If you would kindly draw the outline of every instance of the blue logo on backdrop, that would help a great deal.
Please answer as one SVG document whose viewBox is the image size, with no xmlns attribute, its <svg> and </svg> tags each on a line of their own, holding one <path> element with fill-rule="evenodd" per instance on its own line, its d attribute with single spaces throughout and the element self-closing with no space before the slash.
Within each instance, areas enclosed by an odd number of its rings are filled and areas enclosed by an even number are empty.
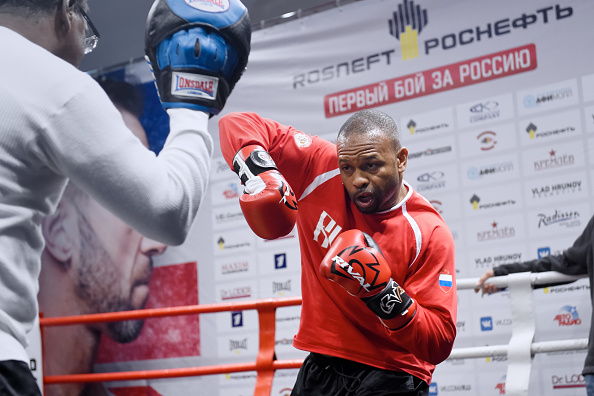
<svg viewBox="0 0 594 396">
<path fill-rule="evenodd" d="M 543 248 L 538 248 L 537 253 L 539 259 L 550 255 L 551 254 L 551 250 L 550 247 L 541 247 Z"/>
<path fill-rule="evenodd" d="M 241 311 L 237 312 L 231 312 L 231 323 L 233 328 L 242 327 L 243 327 L 243 312 Z"/>
<path fill-rule="evenodd" d="M 489 317 L 481 317 L 480 319 L 481 331 L 492 331 L 493 329 L 493 322 L 492 317 L 488 316 Z"/>
<path fill-rule="evenodd" d="M 280 254 L 275 254 L 274 257 L 275 265 L 275 269 L 282 269 L 287 267 L 286 254 L 287 253 L 282 253 Z"/>
<path fill-rule="evenodd" d="M 429 396 L 437 396 L 438 394 L 438 388 L 437 383 L 434 382 L 430 384 L 429 389 Z"/>
</svg>

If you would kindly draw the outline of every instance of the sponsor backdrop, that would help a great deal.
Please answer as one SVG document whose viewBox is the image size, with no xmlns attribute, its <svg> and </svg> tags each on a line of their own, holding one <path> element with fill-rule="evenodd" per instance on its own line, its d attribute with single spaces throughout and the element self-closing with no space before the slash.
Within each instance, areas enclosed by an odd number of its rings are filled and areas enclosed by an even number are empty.
<svg viewBox="0 0 594 396">
<path fill-rule="evenodd" d="M 399 124 L 402 142 L 410 151 L 405 179 L 431 202 L 448 223 L 456 240 L 457 278 L 477 277 L 492 266 L 559 253 L 575 240 L 594 213 L 594 167 L 594 78 L 591 54 L 585 51 L 594 36 L 587 27 L 594 16 L 594 3 L 586 1 L 472 1 L 442 2 L 434 0 L 365 0 L 256 32 L 248 69 L 224 111 L 253 111 L 298 129 L 333 141 L 340 126 L 357 110 L 373 108 L 389 113 Z M 212 256 L 245 262 L 242 282 L 218 273 L 214 288 L 260 288 L 251 298 L 274 296 L 263 280 L 273 275 L 280 284 L 288 281 L 282 271 L 293 274 L 291 286 L 297 285 L 297 240 L 263 242 L 249 233 L 239 214 L 236 197 L 228 200 L 240 187 L 220 156 L 215 156 L 211 198 L 214 239 L 227 239 L 236 252 L 217 246 Z M 536 341 L 587 337 L 591 307 L 588 280 L 534 291 L 537 327 Z M 471 291 L 460 291 L 457 348 L 508 343 L 511 333 L 511 315 L 508 292 L 483 297 Z M 436 369 L 430 395 L 496 395 L 504 393 L 506 357 L 446 361 Z M 585 395 L 581 374 L 585 352 L 537 355 L 532 372 L 530 395 Z M 226 395 L 243 395 L 252 380 L 244 379 L 245 388 L 237 391 L 239 380 L 222 380 L 220 393 Z M 288 322 L 279 322 L 279 340 L 296 330 L 296 320 L 292 328 Z M 220 334 L 249 334 L 244 330 L 230 328 L 229 320 L 226 327 L 218 327 Z M 278 253 L 286 253 L 287 269 L 273 267 Z M 279 357 L 299 356 L 298 352 L 278 346 Z M 280 394 L 286 378 L 278 378 L 273 395 Z"/>
<path fill-rule="evenodd" d="M 594 212 L 594 75 L 590 50 L 594 4 L 590 1 L 511 1 L 364 0 L 254 32 L 249 67 L 230 98 L 224 111 L 251 111 L 333 141 L 340 126 L 357 110 L 373 108 L 389 113 L 399 124 L 402 142 L 410 152 L 405 179 L 431 202 L 449 224 L 456 243 L 457 278 L 477 277 L 495 265 L 557 254 L 574 242 Z M 215 148 L 210 188 L 188 241 L 180 247 L 170 247 L 156 262 L 156 266 L 176 263 L 184 278 L 197 281 L 186 297 L 172 293 L 178 303 L 215 303 L 300 295 L 300 258 L 296 231 L 276 241 L 261 240 L 249 230 L 237 202 L 243 188 Z M 146 340 L 144 346 L 127 345 L 128 350 L 103 341 L 95 368 L 99 371 L 163 368 L 254 361 L 258 351 L 258 321 L 254 310 L 203 315 L 198 318 L 147 325 L 136 343 Z M 587 279 L 566 285 L 535 290 L 537 341 L 587 337 L 592 308 Z M 507 343 L 512 332 L 508 292 L 483 297 L 470 291 L 460 291 L 457 348 Z M 446 361 L 436 369 L 430 395 L 499 395 L 505 392 L 506 357 Z M 256 374 L 252 372 L 184 379 L 105 384 L 112 395 L 177 395 L 196 388 L 199 394 L 229 396 L 252 395 Z M 585 395 L 582 370 L 584 351 L 535 356 L 529 395 Z M 305 357 L 305 353 L 290 346 L 300 320 L 299 306 L 277 310 L 276 356 L 281 359 Z M 288 395 L 296 377 L 296 370 L 277 371 L 271 395 Z M 151 79 L 144 62 L 127 65 L 122 72 L 146 83 Z M 209 124 L 214 138 L 218 142 L 217 116 Z M 180 288 L 180 279 L 158 286 L 165 289 Z M 164 269 L 159 279 L 173 279 Z M 180 347 L 156 347 L 184 342 Z M 325 228 L 331 238 L 331 224 Z"/>
</svg>

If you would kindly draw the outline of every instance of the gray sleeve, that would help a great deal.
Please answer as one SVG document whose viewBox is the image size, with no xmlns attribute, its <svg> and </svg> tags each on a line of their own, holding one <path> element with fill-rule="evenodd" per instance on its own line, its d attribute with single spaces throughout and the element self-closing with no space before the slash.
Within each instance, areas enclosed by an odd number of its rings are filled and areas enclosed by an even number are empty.
<svg viewBox="0 0 594 396">
<path fill-rule="evenodd" d="M 495 276 L 507 275 L 511 273 L 524 272 L 538 272 L 555 271 L 569 275 L 581 275 L 587 273 L 587 265 L 588 255 L 592 253 L 592 247 L 594 236 L 594 217 L 592 217 L 583 232 L 576 240 L 573 245 L 558 255 L 551 255 L 538 259 L 498 266 L 493 268 Z"/>
<path fill-rule="evenodd" d="M 97 83 L 90 79 L 88 83 L 54 115 L 48 119 L 48 123 L 40 138 L 46 163 L 57 172 L 66 176 L 88 193 L 96 200 L 142 234 L 150 238 L 172 245 L 183 243 L 195 217 L 208 183 L 213 145 L 212 140 L 207 131 L 208 114 L 186 109 L 169 110 L 171 130 L 163 149 L 158 157 L 152 152 L 145 148 L 126 126 L 120 114 Z"/>
</svg>

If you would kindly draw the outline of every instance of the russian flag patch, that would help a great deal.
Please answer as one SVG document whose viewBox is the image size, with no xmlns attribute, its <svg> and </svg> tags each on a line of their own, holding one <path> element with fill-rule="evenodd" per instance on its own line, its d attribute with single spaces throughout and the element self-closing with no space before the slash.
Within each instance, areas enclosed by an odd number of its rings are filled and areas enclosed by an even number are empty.
<svg viewBox="0 0 594 396">
<path fill-rule="evenodd" d="M 439 275 L 439 287 L 446 293 L 450 291 L 452 289 L 453 285 L 453 276 L 448 272 L 450 271 L 445 270 L 444 272 Z"/>
</svg>

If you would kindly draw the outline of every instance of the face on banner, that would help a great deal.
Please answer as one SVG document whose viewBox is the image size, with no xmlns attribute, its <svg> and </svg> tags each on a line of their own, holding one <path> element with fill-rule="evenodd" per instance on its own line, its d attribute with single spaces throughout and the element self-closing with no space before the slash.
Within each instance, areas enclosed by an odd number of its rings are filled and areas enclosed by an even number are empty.
<svg viewBox="0 0 594 396">
<path fill-rule="evenodd" d="M 149 293 L 148 287 L 152 271 L 152 257 L 164 252 L 166 245 L 144 237 L 92 199 L 88 199 L 86 207 L 78 212 L 80 240 L 79 257 L 80 266 L 78 270 L 76 291 L 90 313 L 101 312 L 112 312 L 141 309 L 145 306 Z M 123 322 L 112 322 L 107 325 L 108 333 L 112 339 L 121 342 L 128 342 L 139 336 L 143 321 L 125 321 Z"/>
<path fill-rule="evenodd" d="M 44 220 L 42 227 L 46 245 L 42 258 L 39 300 L 41 312 L 47 317 L 122 311 L 144 309 L 149 296 L 149 284 L 153 270 L 153 257 L 161 254 L 167 249 L 165 245 L 142 236 L 71 182 L 67 187 L 55 213 Z M 65 328 L 51 327 L 44 329 L 44 375 L 91 372 L 101 334 L 105 334 L 116 342 L 125 343 L 135 340 L 140 335 L 144 320 L 132 320 L 89 325 L 71 326 Z M 143 107 L 137 87 L 121 81 L 104 79 L 99 81 L 116 106 L 129 130 L 148 148 L 148 139 L 139 117 Z M 81 390 L 82 384 L 47 386 L 47 394 Z"/>
</svg>

